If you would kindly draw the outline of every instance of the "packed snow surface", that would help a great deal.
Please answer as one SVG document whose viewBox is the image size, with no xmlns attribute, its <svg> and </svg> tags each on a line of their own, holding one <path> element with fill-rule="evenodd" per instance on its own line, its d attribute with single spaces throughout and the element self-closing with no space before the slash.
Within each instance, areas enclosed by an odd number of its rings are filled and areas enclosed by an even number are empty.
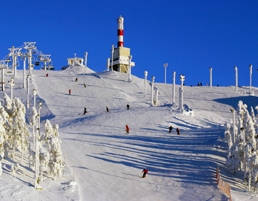
<svg viewBox="0 0 258 201">
<path fill-rule="evenodd" d="M 172 84 L 155 83 L 159 93 L 159 106 L 150 106 L 151 86 L 149 80 L 146 86 L 147 96 L 144 98 L 144 80 L 132 75 L 132 81 L 128 83 L 128 74 L 116 72 L 108 72 L 96 73 L 92 71 L 86 71 L 77 66 L 77 68 L 69 68 L 63 71 L 49 71 L 39 70 L 33 72 L 30 82 L 30 106 L 27 110 L 27 118 L 30 118 L 33 99 L 32 90 L 37 88 L 36 105 L 41 101 L 43 103 L 41 111 L 42 130 L 47 119 L 53 124 L 59 124 L 59 134 L 62 141 L 62 149 L 65 162 L 64 176 L 54 180 L 50 178 L 41 183 L 42 190 L 34 190 L 34 170 L 29 168 L 26 159 L 22 164 L 18 155 L 15 161 L 20 163 L 19 170 L 13 175 L 10 170 L 14 162 L 5 158 L 2 162 L 3 171 L 0 181 L 0 200 L 55 200 L 128 201 L 162 201 L 181 200 L 185 201 L 214 200 L 229 200 L 218 188 L 215 179 L 215 170 L 220 165 L 222 178 L 230 184 L 233 200 L 258 200 L 257 195 L 247 191 L 243 184 L 241 174 L 234 174 L 225 168 L 228 147 L 224 140 L 224 124 L 231 121 L 232 115 L 230 108 L 236 108 L 239 100 L 243 100 L 246 105 L 255 107 L 258 103 L 258 97 L 248 95 L 249 87 L 239 87 L 237 93 L 234 86 L 224 87 L 211 87 L 184 86 L 184 106 L 194 112 L 190 115 L 179 113 L 178 91 L 180 86 L 176 84 L 176 103 L 172 103 Z M 23 88 L 23 72 L 19 70 L 14 78 L 14 97 L 18 97 L 26 106 L 26 98 L 27 90 Z M 0 92 L 3 100 L 4 93 L 10 94 L 10 86 L 7 83 L 5 92 Z M 141 178 L 144 167 L 149 171 L 146 178 Z M 125 128 L 127 124 L 130 128 L 130 133 L 126 135 Z M 13 75 L 7 74 L 4 79 L 10 80 Z M 168 128 L 171 124 L 173 128 L 172 133 L 168 133 Z M 175 133 L 175 128 L 180 128 L 180 136 Z M 88 108 L 87 113 L 83 115 L 84 107 Z M 258 90 L 254 88 L 254 94 L 258 94 Z M 125 108 L 128 103 L 131 109 Z M 67 93 L 71 88 L 71 96 Z M 110 112 L 105 111 L 107 106 Z"/>
</svg>

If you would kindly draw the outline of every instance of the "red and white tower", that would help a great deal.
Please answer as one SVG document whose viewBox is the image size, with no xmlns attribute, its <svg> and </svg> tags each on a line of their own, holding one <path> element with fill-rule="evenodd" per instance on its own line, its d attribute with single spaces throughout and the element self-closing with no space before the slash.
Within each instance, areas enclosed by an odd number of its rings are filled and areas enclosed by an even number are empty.
<svg viewBox="0 0 258 201">
<path fill-rule="evenodd" d="M 123 43 L 125 42 L 123 42 L 124 28 L 124 24 L 123 26 L 124 22 L 124 18 L 121 16 L 117 19 L 118 29 L 117 33 L 118 37 L 118 40 L 117 47 L 123 47 Z"/>
<path fill-rule="evenodd" d="M 117 47 L 114 47 L 114 45 L 112 45 L 111 53 L 111 57 L 107 60 L 107 64 L 108 68 L 112 71 L 115 71 L 127 73 L 129 74 L 129 80 L 131 80 L 131 69 L 134 65 L 135 67 L 135 62 L 132 61 L 132 56 L 130 53 L 130 48 L 128 48 L 124 47 L 123 37 L 124 33 L 124 19 L 121 15 L 117 20 L 118 29 L 117 30 L 117 36 L 118 38 L 117 43 Z"/>
</svg>

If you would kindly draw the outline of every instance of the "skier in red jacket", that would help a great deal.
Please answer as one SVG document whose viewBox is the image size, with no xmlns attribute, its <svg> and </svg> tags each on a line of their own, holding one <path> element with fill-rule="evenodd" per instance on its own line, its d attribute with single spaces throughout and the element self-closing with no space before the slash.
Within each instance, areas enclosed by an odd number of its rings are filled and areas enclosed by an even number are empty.
<svg viewBox="0 0 258 201">
<path fill-rule="evenodd" d="M 130 130 L 128 125 L 126 125 L 126 130 L 125 130 L 128 135 Z"/>
<path fill-rule="evenodd" d="M 148 170 L 144 168 L 142 172 L 143 174 L 142 178 L 145 178 L 147 173 L 148 173 Z"/>
</svg>

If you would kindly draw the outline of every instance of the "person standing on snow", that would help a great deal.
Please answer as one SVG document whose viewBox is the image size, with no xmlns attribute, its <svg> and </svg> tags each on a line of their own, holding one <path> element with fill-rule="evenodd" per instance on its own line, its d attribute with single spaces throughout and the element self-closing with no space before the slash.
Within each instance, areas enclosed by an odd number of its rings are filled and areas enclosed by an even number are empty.
<svg viewBox="0 0 258 201">
<path fill-rule="evenodd" d="M 84 109 L 84 116 L 87 112 L 87 110 L 85 106 Z"/>
<path fill-rule="evenodd" d="M 106 111 L 109 112 L 109 108 L 107 107 L 106 106 Z"/>
<path fill-rule="evenodd" d="M 69 94 L 70 96 L 71 94 L 71 90 L 70 88 L 68 92 Z"/>
<path fill-rule="evenodd" d="M 172 126 L 169 126 L 169 133 L 171 133 L 173 128 Z"/>
<path fill-rule="evenodd" d="M 179 136 L 180 134 L 180 129 L 178 128 L 177 127 L 176 131 Z"/>
<path fill-rule="evenodd" d="M 147 173 L 148 173 L 148 170 L 144 168 L 142 172 L 143 174 L 142 178 L 145 178 Z"/>
<path fill-rule="evenodd" d="M 130 107 L 128 103 L 127 105 L 127 109 L 128 111 Z"/>
<path fill-rule="evenodd" d="M 130 130 L 128 125 L 126 125 L 126 130 L 125 130 L 128 135 Z"/>
</svg>

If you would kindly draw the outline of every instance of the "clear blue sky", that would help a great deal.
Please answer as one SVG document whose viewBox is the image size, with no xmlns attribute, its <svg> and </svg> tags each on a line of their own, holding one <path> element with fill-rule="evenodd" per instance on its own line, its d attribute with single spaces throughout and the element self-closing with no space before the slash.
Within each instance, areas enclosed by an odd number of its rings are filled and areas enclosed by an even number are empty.
<svg viewBox="0 0 258 201">
<path fill-rule="evenodd" d="M 8 49 L 13 45 L 17 47 L 23 45 L 23 42 L 36 42 L 37 48 L 46 54 L 50 54 L 56 70 L 67 64 L 67 58 L 73 57 L 76 52 L 78 57 L 84 57 L 84 52 L 88 51 L 88 66 L 98 72 L 106 70 L 106 60 L 110 55 L 111 44 L 117 44 L 117 19 L 120 15 L 124 17 L 124 46 L 131 48 L 131 53 L 136 64 L 131 73 L 142 78 L 146 69 L 149 73 L 148 79 L 155 75 L 157 82 L 164 82 L 164 63 L 168 63 L 167 74 L 167 83 L 172 83 L 172 72 L 176 70 L 177 76 L 176 82 L 180 83 L 178 74 L 186 75 L 185 85 L 195 85 L 200 81 L 204 85 L 209 83 L 209 67 L 213 67 L 213 85 L 235 85 L 235 72 L 233 66 L 237 66 L 239 70 L 239 85 L 250 86 L 249 64 L 253 64 L 253 85 L 258 87 L 258 1 L 254 0 L 176 0 L 128 0 L 118 1 L 110 0 L 106 1 L 102 0 L 46 0 L 42 1 L 36 0 L 24 0 L 20 1 L 8 0 L 1 0 L 0 22 L 2 31 L 0 35 L 0 60 L 9 53 Z"/>
</svg>

